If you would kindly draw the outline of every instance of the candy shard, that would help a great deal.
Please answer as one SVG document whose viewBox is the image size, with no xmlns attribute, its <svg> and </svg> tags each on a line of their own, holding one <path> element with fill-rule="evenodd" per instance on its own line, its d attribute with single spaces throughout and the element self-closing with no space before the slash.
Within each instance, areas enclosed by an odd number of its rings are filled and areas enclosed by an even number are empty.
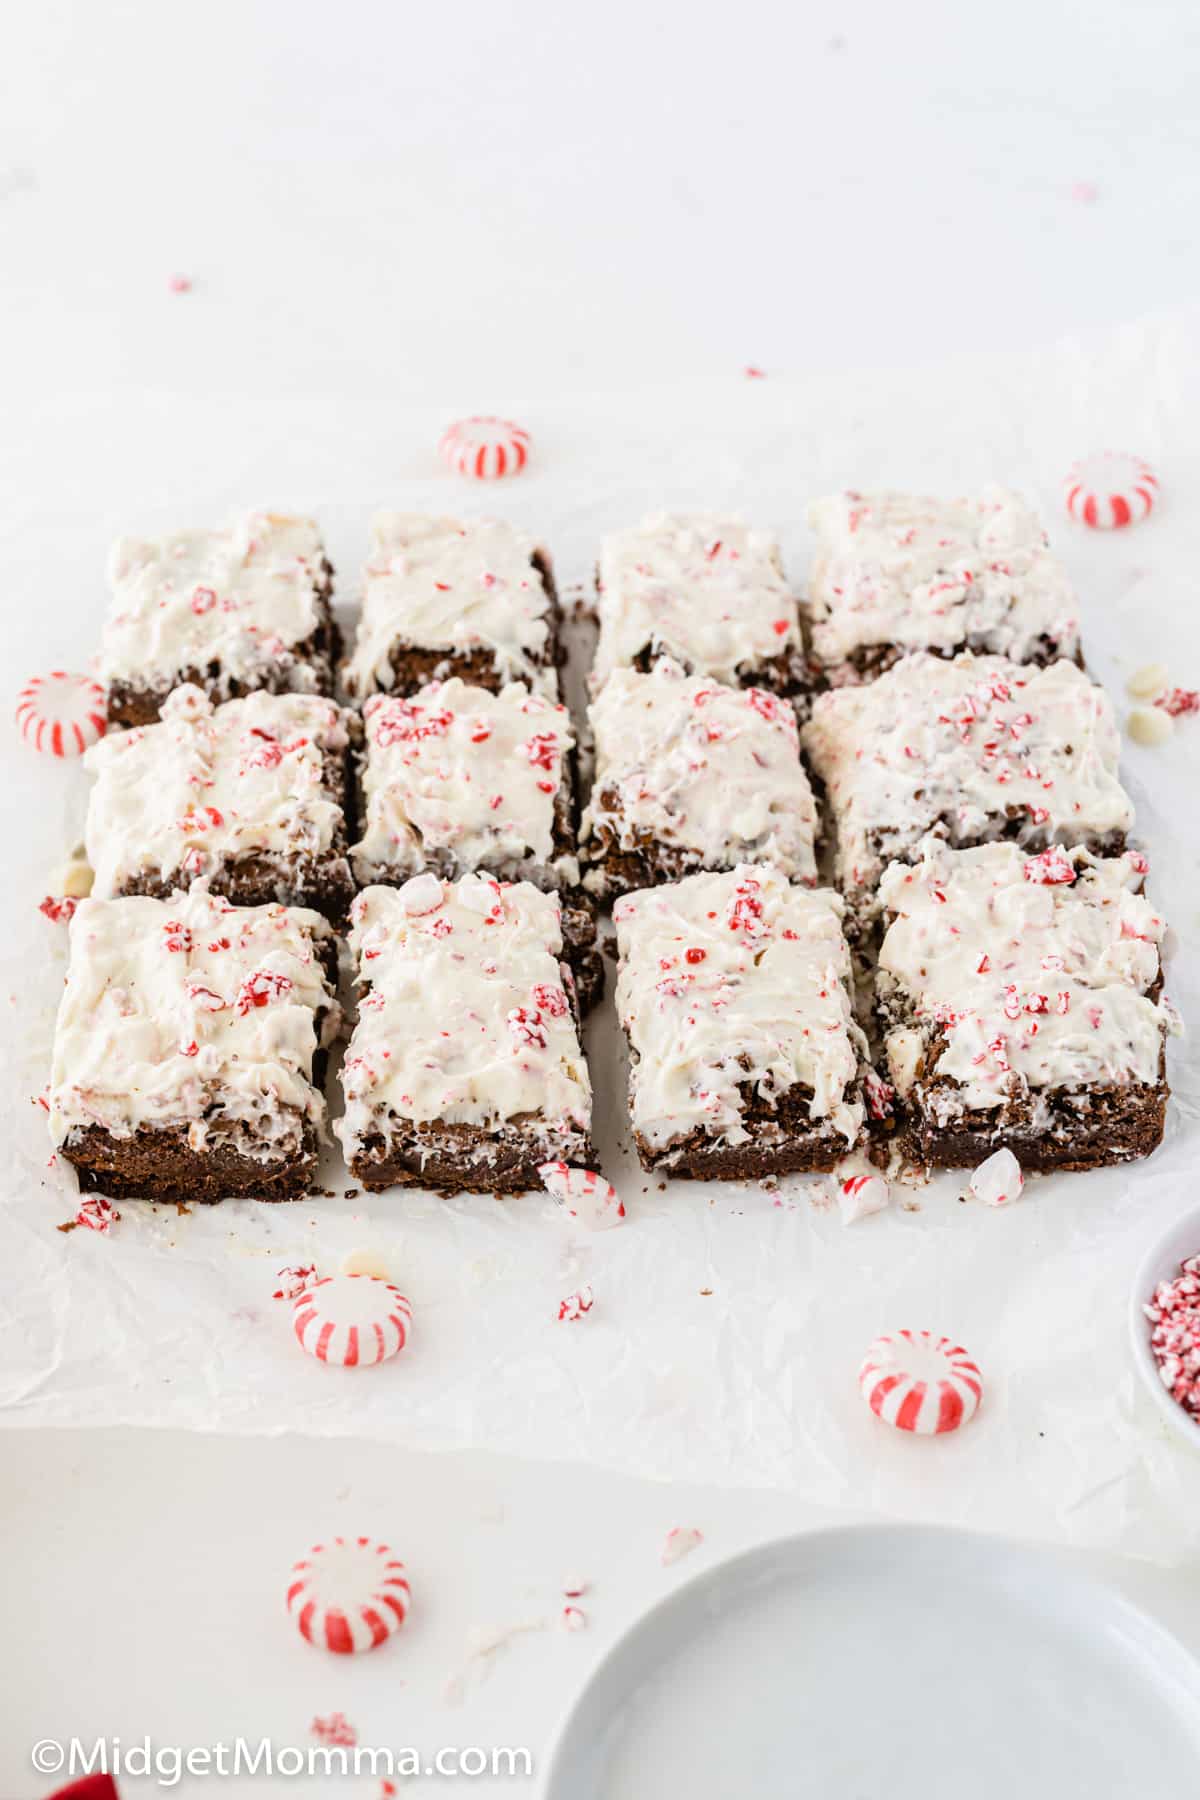
<svg viewBox="0 0 1200 1800">
<path fill-rule="evenodd" d="M 582 1319 L 594 1306 L 594 1295 L 590 1285 L 585 1284 L 577 1291 L 567 1296 L 560 1302 L 557 1317 L 560 1322 L 576 1322 Z"/>
<path fill-rule="evenodd" d="M 673 1527 L 668 1531 L 661 1553 L 661 1561 L 664 1566 L 670 1566 L 696 1549 L 703 1541 L 703 1533 L 696 1527 Z"/>
<path fill-rule="evenodd" d="M 1007 1205 L 1019 1197 L 1024 1185 L 1024 1177 L 1019 1161 L 1010 1149 L 1002 1148 L 994 1153 L 975 1169 L 969 1179 L 968 1188 L 971 1195 L 989 1206 L 996 1207 Z"/>
<path fill-rule="evenodd" d="M 860 1173 L 839 1181 L 838 1203 L 843 1223 L 849 1225 L 886 1209 L 890 1201 L 890 1190 L 887 1181 L 877 1173 Z"/>
<path fill-rule="evenodd" d="M 612 1184 L 596 1171 L 572 1167 L 563 1161 L 541 1164 L 538 1171 L 546 1190 L 570 1216 L 589 1228 L 598 1230 L 616 1227 L 625 1220 L 625 1208 Z"/>
</svg>

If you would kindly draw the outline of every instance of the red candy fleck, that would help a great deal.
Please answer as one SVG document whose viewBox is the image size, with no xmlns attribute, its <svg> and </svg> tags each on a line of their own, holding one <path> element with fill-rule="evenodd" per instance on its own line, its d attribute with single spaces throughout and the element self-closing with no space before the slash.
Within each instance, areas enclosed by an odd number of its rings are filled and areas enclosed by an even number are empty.
<svg viewBox="0 0 1200 1800">
<path fill-rule="evenodd" d="M 111 1232 L 113 1225 L 121 1219 L 120 1211 L 106 1198 L 96 1196 L 83 1201 L 77 1213 L 75 1222 L 77 1226 L 84 1227 L 105 1235 Z"/>
<path fill-rule="evenodd" d="M 235 1004 L 238 1016 L 244 1016 L 253 1009 L 263 1007 L 291 992 L 293 984 L 289 976 L 269 970 L 258 970 L 249 976 L 239 990 Z"/>
<path fill-rule="evenodd" d="M 776 635 L 782 636 L 787 634 L 790 629 L 790 621 L 787 619 L 777 619 L 772 622 L 772 628 Z"/>
<path fill-rule="evenodd" d="M 583 1318 L 594 1306 L 594 1296 L 590 1285 L 584 1285 L 580 1290 L 565 1297 L 560 1303 L 557 1316 L 559 1321 L 576 1322 Z"/>
<path fill-rule="evenodd" d="M 519 1044 L 530 1048 L 545 1049 L 548 1043 L 548 1038 L 540 1013 L 519 1006 L 508 1013 L 506 1023 Z"/>
<path fill-rule="evenodd" d="M 294 1301 L 311 1284 L 317 1279 L 316 1265 L 286 1265 L 277 1272 L 277 1279 L 282 1284 L 273 1292 L 273 1298 Z"/>
<path fill-rule="evenodd" d="M 1200 690 L 1188 690 L 1177 687 L 1155 700 L 1154 705 L 1174 718 L 1200 712 Z"/>
<path fill-rule="evenodd" d="M 178 921 L 167 921 L 163 927 L 165 949 L 169 952 L 186 954 L 191 952 L 193 945 L 192 933 L 189 928 Z"/>
<path fill-rule="evenodd" d="M 869 1114 L 873 1119 L 882 1120 L 891 1115 L 896 1094 L 895 1088 L 881 1077 L 872 1069 L 868 1069 L 864 1078 L 864 1092 Z"/>
<path fill-rule="evenodd" d="M 40 903 L 38 909 L 47 919 L 56 924 L 67 924 L 75 913 L 78 902 L 75 898 L 46 896 Z"/>
<path fill-rule="evenodd" d="M 1024 878 L 1031 882 L 1048 885 L 1071 884 L 1076 880 L 1077 872 L 1073 864 L 1060 846 L 1053 846 L 1040 854 L 1027 859 L 1024 864 L 1023 871 Z"/>
<path fill-rule="evenodd" d="M 217 603 L 217 595 L 214 589 L 208 586 L 199 586 L 194 590 L 190 603 L 191 609 L 196 616 L 201 616 L 213 610 Z"/>
<path fill-rule="evenodd" d="M 569 1008 L 566 995 L 561 987 L 539 982 L 532 988 L 532 997 L 539 1011 L 552 1017 L 563 1017 Z"/>
<path fill-rule="evenodd" d="M 1169 1394 L 1195 1419 L 1200 1420 L 1200 1254 L 1185 1260 L 1173 1280 L 1159 1283 L 1143 1311 L 1152 1325 L 1151 1346 L 1163 1384 Z"/>
<path fill-rule="evenodd" d="M 699 964 L 706 960 L 707 953 L 703 948 L 691 947 L 685 951 L 685 960 L 690 964 Z"/>
<path fill-rule="evenodd" d="M 537 734 L 519 748 L 533 766 L 548 772 L 553 772 L 558 754 L 558 738 L 553 734 Z"/>
<path fill-rule="evenodd" d="M 348 1747 L 356 1745 L 358 1741 L 357 1731 L 342 1713 L 336 1712 L 326 1718 L 314 1717 L 310 1727 L 311 1734 L 319 1741 L 325 1744 Z"/>
</svg>

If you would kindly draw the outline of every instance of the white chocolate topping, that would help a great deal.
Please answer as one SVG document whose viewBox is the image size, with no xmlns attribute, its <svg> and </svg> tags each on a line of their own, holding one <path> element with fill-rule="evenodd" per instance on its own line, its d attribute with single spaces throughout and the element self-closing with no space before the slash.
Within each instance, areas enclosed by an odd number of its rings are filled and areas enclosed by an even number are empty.
<svg viewBox="0 0 1200 1800">
<path fill-rule="evenodd" d="M 1012 832 L 1025 848 L 1053 842 L 1095 842 L 1132 826 L 1133 808 L 1117 777 L 1119 738 L 1111 700 L 1071 662 L 1060 661 L 1043 668 L 965 653 L 950 660 L 920 653 L 904 658 L 871 685 L 834 689 L 818 697 L 801 738 L 815 772 L 821 776 L 837 829 L 836 877 L 846 890 L 872 884 L 886 861 L 907 855 L 931 829 L 961 846 Z"/>
<path fill-rule="evenodd" d="M 385 511 L 372 520 L 370 558 L 364 571 L 363 604 L 355 647 L 345 675 L 347 690 L 358 697 L 393 687 L 392 652 L 405 646 L 446 652 L 448 657 L 482 651 L 490 653 L 501 680 L 524 679 L 543 686 L 548 679 L 544 665 L 550 630 L 551 600 L 533 556 L 542 553 L 534 539 L 504 521 L 473 521 Z"/>
<path fill-rule="evenodd" d="M 591 683 L 595 693 L 615 668 L 630 666 L 645 652 L 670 655 L 690 671 L 735 684 L 785 652 L 799 653 L 801 645 L 797 603 L 785 580 L 777 541 L 769 532 L 751 529 L 736 519 L 714 515 L 687 517 L 656 515 L 637 527 L 607 537 L 600 557 L 598 606 L 600 631 Z"/>
<path fill-rule="evenodd" d="M 220 665 L 215 690 L 227 695 L 230 677 L 249 685 L 287 669 L 289 687 L 311 692 L 315 681 L 310 667 L 290 655 L 294 646 L 308 639 L 321 621 L 316 602 L 317 587 L 324 584 L 324 554 L 318 530 L 313 520 L 252 512 L 227 529 L 182 531 L 157 539 L 120 538 L 110 554 L 109 576 L 113 597 L 102 640 L 98 671 L 103 682 L 122 680 L 153 688 L 172 683 L 184 672 L 203 673 L 211 662 Z"/>
<path fill-rule="evenodd" d="M 1146 995 L 1158 979 L 1164 924 L 1148 900 L 1135 891 L 1145 871 L 1145 859 L 1135 852 L 1106 860 L 1056 847 L 1031 858 L 1008 842 L 955 852 L 931 841 L 917 864 L 892 864 L 883 875 L 880 898 L 891 917 L 879 958 L 879 992 L 893 1025 L 885 1037 L 891 1078 L 902 1094 L 911 1090 L 929 1046 L 944 1032 L 944 1044 L 921 1078 L 946 1077 L 960 1085 L 929 1100 L 948 1117 L 965 1109 L 995 1108 L 1030 1091 L 1158 1081 L 1162 1046 L 1171 1015 Z"/>
<path fill-rule="evenodd" d="M 315 911 L 277 906 L 235 908 L 195 887 L 165 901 L 144 897 L 82 900 L 71 921 L 69 970 L 57 1022 L 49 1100 L 51 1133 L 58 1144 L 76 1127 L 98 1126 L 121 1138 L 140 1128 L 186 1128 L 194 1150 L 229 1143 L 244 1154 L 269 1158 L 296 1151 L 306 1122 L 319 1127 L 326 1109 L 311 1081 L 319 1009 L 327 1009 L 323 1039 L 335 1032 L 339 1014 L 314 946 L 330 938 L 330 926 Z"/>
<path fill-rule="evenodd" d="M 330 700 L 308 695 L 255 692 L 214 708 L 200 689 L 187 684 L 174 690 L 163 706 L 160 723 L 107 735 L 84 756 L 84 767 L 97 777 L 88 808 L 86 846 L 98 897 L 110 897 L 141 876 L 178 880 L 183 887 L 199 876 L 211 877 L 248 857 L 267 858 L 280 865 L 307 863 L 330 852 L 343 812 L 325 785 L 325 757 L 343 752 L 348 740 L 340 709 Z"/>
<path fill-rule="evenodd" d="M 677 663 L 663 657 L 644 675 L 623 667 L 613 671 L 589 709 L 597 753 L 592 798 L 582 817 L 581 844 L 596 840 L 598 825 L 613 834 L 618 849 L 635 850 L 647 840 L 684 855 L 693 868 L 723 869 L 754 861 L 772 863 L 791 879 L 814 882 L 816 809 L 800 760 L 798 729 L 793 705 L 764 689 L 727 687 L 707 677 L 686 677 Z M 606 883 L 602 867 L 585 875 L 585 885 L 603 893 Z"/>
<path fill-rule="evenodd" d="M 820 662 L 834 669 L 860 648 L 895 645 L 905 650 L 969 648 L 1003 654 L 1022 662 L 1047 647 L 1039 641 L 1046 636 L 1061 655 L 1074 655 L 1078 641 L 1078 608 L 1070 580 L 1050 550 L 1040 521 L 1019 495 L 993 486 L 974 498 L 946 500 L 886 492 L 870 495 L 849 492 L 813 502 L 807 513 L 818 542 L 809 582 L 813 648 Z"/>
<path fill-rule="evenodd" d="M 562 947 L 558 897 L 525 883 L 507 885 L 472 874 L 450 884 L 426 872 L 399 888 L 369 886 L 354 901 L 350 939 L 365 990 L 342 1072 L 347 1111 L 336 1128 L 349 1157 L 373 1129 L 387 1136 L 392 1118 L 419 1123 L 469 1124 L 491 1130 L 527 1114 L 545 1133 L 586 1134 L 590 1122 L 591 1084 L 558 962 Z"/>
<path fill-rule="evenodd" d="M 738 1146 L 753 1137 L 744 1122 L 743 1085 L 775 1101 L 798 1083 L 812 1090 L 809 1119 L 852 1146 L 863 1124 L 863 1108 L 857 1096 L 862 1037 L 854 1021 L 849 991 L 850 957 L 841 927 L 842 902 L 835 893 L 795 887 L 770 867 L 744 866 L 727 873 L 706 873 L 624 896 L 613 905 L 620 959 L 615 1002 L 632 1050 L 630 1110 L 635 1131 L 657 1152 L 700 1128 L 715 1146 Z"/>
<path fill-rule="evenodd" d="M 496 694 L 454 679 L 428 684 L 410 698 L 376 694 L 364 706 L 367 745 L 362 784 L 366 814 L 364 836 L 352 854 L 359 881 L 365 884 L 393 873 L 414 874 L 429 866 L 451 875 L 482 869 L 513 878 L 535 864 L 543 873 L 555 863 L 554 806 L 563 780 L 564 758 L 574 743 L 567 708 L 515 682 Z M 561 874 L 575 878 L 574 858 L 563 857 Z"/>
</svg>

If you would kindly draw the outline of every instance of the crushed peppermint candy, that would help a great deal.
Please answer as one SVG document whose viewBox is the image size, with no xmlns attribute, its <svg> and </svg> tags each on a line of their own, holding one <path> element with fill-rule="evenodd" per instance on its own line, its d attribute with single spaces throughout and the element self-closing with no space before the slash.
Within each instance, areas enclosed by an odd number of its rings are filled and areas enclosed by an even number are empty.
<svg viewBox="0 0 1200 1800">
<path fill-rule="evenodd" d="M 1049 885 L 1074 883 L 1077 877 L 1076 867 L 1060 846 L 1054 845 L 1038 855 L 1026 859 L 1023 869 L 1024 880 Z"/>
<path fill-rule="evenodd" d="M 1200 1422 L 1200 1257 L 1200 1253 L 1183 1261 L 1178 1274 L 1172 1280 L 1160 1282 L 1143 1310 L 1152 1327 L 1150 1343 L 1163 1385 L 1172 1398 L 1194 1419 Z"/>
<path fill-rule="evenodd" d="M 82 1202 L 75 1219 L 76 1225 L 90 1229 L 102 1235 L 108 1235 L 121 1217 L 119 1210 L 106 1198 L 99 1196 L 93 1196 Z"/>
<path fill-rule="evenodd" d="M 612 1184 L 595 1171 L 570 1167 L 566 1162 L 556 1161 L 540 1165 L 538 1171 L 546 1190 L 570 1217 L 592 1229 L 608 1229 L 619 1225 L 625 1220 L 625 1207 Z"/>
<path fill-rule="evenodd" d="M 577 1322 L 593 1309 L 594 1301 L 593 1290 L 589 1284 L 585 1284 L 577 1291 L 567 1296 L 560 1302 L 557 1315 L 559 1322 Z"/>
<path fill-rule="evenodd" d="M 281 1284 L 273 1293 L 273 1299 L 294 1301 L 312 1284 L 318 1279 L 316 1264 L 283 1266 L 277 1273 L 276 1278 Z"/>
<path fill-rule="evenodd" d="M 310 1726 L 311 1735 L 323 1744 L 351 1747 L 358 1743 L 358 1735 L 356 1729 L 341 1712 L 335 1712 L 326 1717 L 317 1716 L 313 1719 Z"/>
<path fill-rule="evenodd" d="M 587 1614 L 580 1608 L 569 1603 L 561 1611 L 561 1622 L 564 1629 L 571 1632 L 576 1632 L 586 1629 L 588 1622 Z"/>
<path fill-rule="evenodd" d="M 1154 700 L 1153 704 L 1173 719 L 1200 712 L 1200 690 L 1189 690 L 1176 686 Z"/>
<path fill-rule="evenodd" d="M 669 1529 L 663 1545 L 660 1559 L 663 1566 L 670 1566 L 689 1554 L 701 1545 L 704 1540 L 703 1534 L 697 1527 L 676 1527 Z"/>
<path fill-rule="evenodd" d="M 78 902 L 75 898 L 68 896 L 57 897 L 47 896 L 39 903 L 38 911 L 53 924 L 68 924 L 75 913 Z"/>
<path fill-rule="evenodd" d="M 859 1173 L 840 1181 L 838 1203 L 843 1223 L 849 1225 L 885 1210 L 890 1203 L 890 1190 L 887 1181 L 877 1173 Z"/>
<path fill-rule="evenodd" d="M 1005 1147 L 992 1154 L 973 1171 L 968 1183 L 968 1191 L 975 1198 L 992 1207 L 1000 1207 L 1008 1204 L 1020 1197 L 1024 1184 L 1024 1176 L 1019 1161 L 1011 1150 Z"/>
</svg>

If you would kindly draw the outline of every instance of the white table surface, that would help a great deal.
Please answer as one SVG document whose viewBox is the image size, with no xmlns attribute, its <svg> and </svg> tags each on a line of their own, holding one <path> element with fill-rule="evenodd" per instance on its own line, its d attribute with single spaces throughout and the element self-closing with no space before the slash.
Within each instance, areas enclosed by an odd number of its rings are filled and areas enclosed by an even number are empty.
<svg viewBox="0 0 1200 1800">
<path fill-rule="evenodd" d="M 418 401 L 460 411 L 523 410 L 533 394 L 713 378 L 753 363 L 778 374 L 909 365 L 965 350 L 1016 348 L 1195 299 L 1200 291 L 1200 143 L 1195 126 L 1200 20 L 1186 0 L 1075 6 L 1016 0 L 999 11 L 930 0 L 908 4 L 742 5 L 733 14 L 619 3 L 585 14 L 547 4 L 418 8 L 215 2 L 200 10 L 139 1 L 100 8 L 28 7 L 7 21 L 0 156 L 6 421 L 0 452 L 0 543 L 18 547 L 27 517 L 87 521 L 89 477 L 129 426 L 153 416 L 164 475 L 187 458 L 185 395 L 227 408 L 229 473 L 276 395 L 307 393 L 314 441 L 335 431 L 348 394 L 397 416 Z M 52 1785 L 29 1770 L 28 1743 L 80 1731 L 198 1746 L 239 1731 L 302 1744 L 312 1715 L 344 1710 L 369 1743 L 528 1745 L 535 1758 L 598 1651 L 645 1605 L 704 1558 L 822 1520 L 781 1494 L 674 1488 L 486 1455 L 421 1456 L 382 1446 L 142 1432 L 9 1432 L 0 1495 L 7 1625 L 0 1793 L 31 1800 Z M 394 1651 L 347 1665 L 309 1651 L 281 1616 L 283 1574 L 307 1543 L 332 1530 L 386 1533 L 412 1567 L 415 1613 Z M 472 1627 L 554 1615 L 563 1579 L 589 1579 L 589 1632 L 522 1637 L 450 1706 L 442 1695 Z M 1095 1561 L 1200 1651 L 1197 1572 Z M 52 652 L 53 543 L 47 596 L 24 592 L 8 627 L 14 689 L 37 642 Z M 673 1571 L 657 1561 L 667 1527 L 693 1523 L 706 1531 L 706 1547 Z M 191 295 L 167 294 L 172 271 L 194 278 Z M 270 1792 L 229 1781 L 220 1793 Z M 333 1793 L 293 1781 L 279 1791 Z"/>
</svg>

